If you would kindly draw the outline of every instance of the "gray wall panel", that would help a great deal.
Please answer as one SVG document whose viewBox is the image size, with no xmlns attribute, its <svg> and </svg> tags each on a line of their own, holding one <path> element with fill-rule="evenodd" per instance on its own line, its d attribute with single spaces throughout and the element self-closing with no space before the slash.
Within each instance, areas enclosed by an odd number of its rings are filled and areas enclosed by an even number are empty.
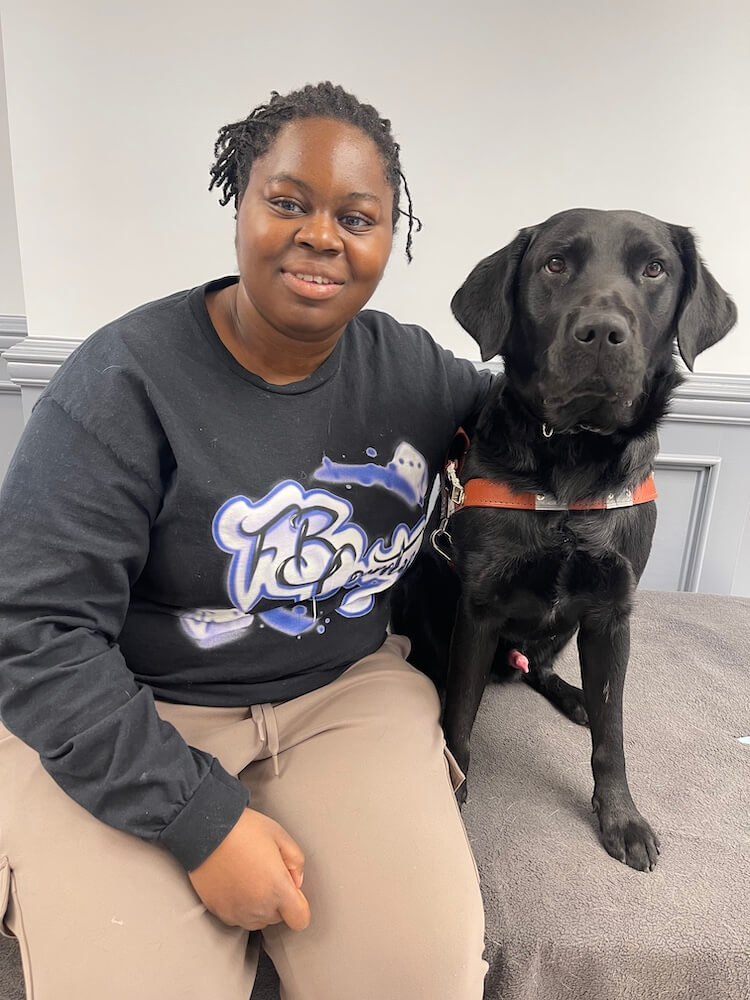
<svg viewBox="0 0 750 1000">
<path fill-rule="evenodd" d="M 3 356 L 3 352 L 22 339 L 25 331 L 25 323 L 21 317 L 0 316 L 0 483 L 3 479 L 23 427 L 23 415 L 21 401 L 21 390 L 19 386 L 10 381 L 7 362 Z"/>
<path fill-rule="evenodd" d="M 736 414 L 732 422 L 719 422 L 711 418 L 711 402 L 707 399 L 705 403 L 707 419 L 667 419 L 660 433 L 662 454 L 689 456 L 698 455 L 720 458 L 721 464 L 716 467 L 716 493 L 706 531 L 705 554 L 699 563 L 696 590 L 705 593 L 750 595 L 750 580 L 747 567 L 747 546 L 743 549 L 750 521 L 750 417 L 745 421 Z M 668 539 L 672 532 L 671 517 L 678 513 L 662 503 L 655 545 L 671 544 Z M 678 502 L 681 506 L 694 500 L 683 494 Z M 649 586 L 648 577 L 644 575 L 644 586 Z M 664 474 L 657 481 L 658 487 Z"/>
<path fill-rule="evenodd" d="M 23 417 L 21 407 L 20 391 L 13 391 L 8 389 L 5 383 L 0 382 L 0 483 L 4 477 L 23 427 Z"/>
<path fill-rule="evenodd" d="M 641 587 L 654 590 L 698 591 L 707 547 L 709 529 L 718 483 L 721 461 L 720 456 L 667 455 L 661 452 L 656 460 L 655 475 L 659 495 L 657 527 L 649 561 L 641 581 Z"/>
<path fill-rule="evenodd" d="M 745 521 L 745 526 L 739 548 L 738 557 L 733 586 L 731 593 L 738 595 L 750 596 L 750 504 Z"/>
</svg>

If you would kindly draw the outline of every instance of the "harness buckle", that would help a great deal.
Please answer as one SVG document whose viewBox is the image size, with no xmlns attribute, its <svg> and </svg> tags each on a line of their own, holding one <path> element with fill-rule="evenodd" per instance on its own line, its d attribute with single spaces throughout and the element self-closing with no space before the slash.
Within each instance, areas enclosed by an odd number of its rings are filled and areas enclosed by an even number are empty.
<svg viewBox="0 0 750 1000">
<path fill-rule="evenodd" d="M 446 477 L 448 481 L 448 500 L 456 508 L 463 506 L 465 491 L 458 478 L 456 472 L 456 462 L 454 460 L 449 462 L 446 468 Z"/>
<path fill-rule="evenodd" d="M 451 565 L 453 565 L 452 556 L 450 550 L 452 546 L 452 538 L 447 528 L 451 516 L 464 505 L 465 491 L 458 477 L 457 470 L 461 464 L 469 446 L 468 437 L 461 427 L 455 437 L 451 447 L 454 457 L 447 460 L 444 467 L 444 476 L 441 486 L 441 517 L 439 525 L 430 535 L 430 541 L 435 551 Z M 446 548 L 441 547 L 441 542 Z"/>
</svg>

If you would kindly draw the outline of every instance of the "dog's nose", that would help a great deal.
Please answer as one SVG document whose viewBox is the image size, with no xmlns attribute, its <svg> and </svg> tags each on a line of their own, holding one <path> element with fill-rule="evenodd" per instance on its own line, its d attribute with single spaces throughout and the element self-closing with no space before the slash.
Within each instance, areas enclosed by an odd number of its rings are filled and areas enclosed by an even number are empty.
<svg viewBox="0 0 750 1000">
<path fill-rule="evenodd" d="M 610 349 L 626 343 L 631 338 L 631 331 L 625 319 L 615 314 L 599 314 L 597 315 L 590 315 L 580 320 L 573 328 L 573 337 L 579 344 L 593 348 L 601 346 L 602 349 Z"/>
</svg>

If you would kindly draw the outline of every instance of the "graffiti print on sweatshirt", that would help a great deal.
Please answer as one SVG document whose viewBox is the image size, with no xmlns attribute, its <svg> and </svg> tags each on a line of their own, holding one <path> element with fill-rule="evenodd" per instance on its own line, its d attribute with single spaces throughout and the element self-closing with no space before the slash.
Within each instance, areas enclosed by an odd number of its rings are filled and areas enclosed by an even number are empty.
<svg viewBox="0 0 750 1000">
<path fill-rule="evenodd" d="M 322 634 L 333 613 L 350 618 L 365 616 L 373 607 L 377 594 L 391 587 L 416 557 L 424 533 L 427 515 L 422 512 L 428 485 L 427 465 L 423 456 L 407 443 L 400 443 L 387 465 L 336 463 L 325 457 L 312 477 L 320 482 L 379 487 L 391 492 L 421 515 L 412 526 L 398 523 L 389 537 L 369 540 L 365 531 L 355 521 L 351 502 L 322 488 L 306 489 L 294 480 L 284 480 L 257 502 L 239 495 L 224 502 L 213 519 L 213 537 L 217 546 L 231 557 L 227 575 L 227 589 L 232 608 L 198 609 L 181 617 L 183 629 L 197 645 L 207 648 L 235 640 L 254 622 L 295 637 L 314 630 Z M 326 601 L 325 616 L 317 606 Z M 376 457 L 375 449 L 367 449 L 368 457 Z"/>
</svg>

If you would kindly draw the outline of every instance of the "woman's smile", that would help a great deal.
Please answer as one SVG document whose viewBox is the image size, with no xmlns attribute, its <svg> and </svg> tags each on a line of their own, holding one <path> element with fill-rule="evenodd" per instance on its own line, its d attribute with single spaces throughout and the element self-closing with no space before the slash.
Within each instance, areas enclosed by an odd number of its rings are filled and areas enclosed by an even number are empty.
<svg viewBox="0 0 750 1000">
<path fill-rule="evenodd" d="M 303 297 L 313 300 L 319 300 L 330 299 L 339 293 L 345 283 L 341 280 L 337 280 L 322 274 L 312 267 L 306 270 L 301 270 L 282 269 L 282 278 L 291 291 Z"/>
</svg>

